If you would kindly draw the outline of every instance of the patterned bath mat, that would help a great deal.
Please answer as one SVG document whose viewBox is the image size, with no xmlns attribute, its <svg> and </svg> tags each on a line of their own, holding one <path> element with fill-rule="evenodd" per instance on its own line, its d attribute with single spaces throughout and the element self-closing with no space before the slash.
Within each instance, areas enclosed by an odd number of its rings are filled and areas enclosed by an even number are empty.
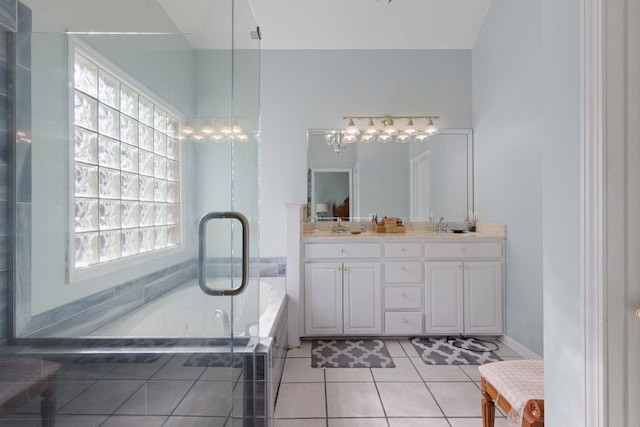
<svg viewBox="0 0 640 427">
<path fill-rule="evenodd" d="M 432 337 L 428 338 L 420 337 L 410 339 L 412 344 L 424 362 L 429 365 L 479 365 L 491 362 L 501 361 L 502 359 L 492 351 L 493 349 L 482 341 L 470 338 Z"/>
<path fill-rule="evenodd" d="M 395 368 L 395 364 L 392 359 L 383 341 L 375 339 L 364 339 L 360 340 L 314 340 L 312 344 L 311 357 L 312 355 L 311 366 L 314 368 Z"/>
</svg>

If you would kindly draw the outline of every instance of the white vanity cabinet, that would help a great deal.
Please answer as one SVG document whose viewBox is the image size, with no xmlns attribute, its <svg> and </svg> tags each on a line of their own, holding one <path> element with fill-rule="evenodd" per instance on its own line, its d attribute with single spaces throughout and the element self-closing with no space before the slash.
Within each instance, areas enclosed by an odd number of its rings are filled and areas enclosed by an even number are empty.
<svg viewBox="0 0 640 427">
<path fill-rule="evenodd" d="M 476 334 L 494 334 L 499 335 L 503 333 L 503 290 L 504 286 L 503 261 L 503 242 L 449 242 L 443 243 L 425 243 L 425 253 L 427 257 L 425 264 L 425 305 L 426 311 L 425 334 L 445 334 L 462 333 L 471 335 Z"/>
<path fill-rule="evenodd" d="M 426 310 L 425 323 L 425 332 L 429 334 L 455 334 L 463 332 L 464 316 L 463 303 L 464 299 L 463 294 L 464 286 L 463 263 L 456 261 L 432 261 L 425 263 L 425 306 Z"/>
<path fill-rule="evenodd" d="M 478 334 L 503 334 L 503 266 L 501 261 L 464 261 L 464 333 L 469 335 Z"/>
<path fill-rule="evenodd" d="M 380 254 L 379 244 L 329 243 L 307 243 L 305 247 L 305 276 L 304 290 L 305 312 L 305 334 L 310 335 L 380 335 L 382 331 L 381 308 Z M 374 258 L 376 261 L 365 261 L 366 258 Z"/>
<path fill-rule="evenodd" d="M 383 242 L 384 264 L 384 334 L 389 335 L 418 335 L 423 333 L 423 311 L 422 296 L 423 288 L 422 265 L 422 243 L 418 241 L 408 241 L 401 238 L 399 241 Z"/>
<path fill-rule="evenodd" d="M 500 335 L 504 333 L 503 321 L 504 311 L 504 237 L 447 236 L 424 234 L 416 236 L 379 236 L 374 234 L 366 237 L 312 238 L 303 242 L 304 254 L 304 283 L 303 287 L 304 335 L 309 336 L 371 335 L 394 336 L 464 334 L 473 335 Z"/>
</svg>

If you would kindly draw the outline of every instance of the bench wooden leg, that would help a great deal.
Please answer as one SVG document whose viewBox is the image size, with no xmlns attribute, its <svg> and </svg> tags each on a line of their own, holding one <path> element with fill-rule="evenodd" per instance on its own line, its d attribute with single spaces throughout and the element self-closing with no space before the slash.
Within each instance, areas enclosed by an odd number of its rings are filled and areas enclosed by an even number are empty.
<svg viewBox="0 0 640 427">
<path fill-rule="evenodd" d="M 42 399 L 40 403 L 41 407 L 41 418 L 43 427 L 55 427 L 56 403 L 56 392 L 57 394 L 56 385 L 56 376 L 54 375 L 48 379 L 48 387 L 41 395 Z"/>
<path fill-rule="evenodd" d="M 494 402 L 492 398 L 486 389 L 486 383 L 484 378 L 482 378 L 482 415 L 483 427 L 494 427 L 495 419 L 495 406 Z"/>
<path fill-rule="evenodd" d="M 525 406 L 523 410 L 523 420 L 522 427 L 544 427 L 544 400 L 529 400 Z"/>
</svg>

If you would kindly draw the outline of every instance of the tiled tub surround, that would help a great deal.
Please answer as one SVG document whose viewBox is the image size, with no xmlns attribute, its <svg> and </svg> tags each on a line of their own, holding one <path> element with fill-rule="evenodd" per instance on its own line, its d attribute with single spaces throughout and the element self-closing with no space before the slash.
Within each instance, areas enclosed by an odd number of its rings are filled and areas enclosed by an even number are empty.
<svg viewBox="0 0 640 427">
<path fill-rule="evenodd" d="M 72 302 L 32 317 L 29 322 L 27 328 L 19 333 L 21 338 L 35 338 L 64 336 L 68 337 L 83 336 L 148 303 L 178 287 L 195 277 L 196 273 L 196 266 L 195 261 L 188 261 L 111 288 L 90 296 Z"/>
<path fill-rule="evenodd" d="M 115 320 L 181 286 L 197 277 L 196 260 L 191 260 L 153 273 L 59 307 L 33 317 L 29 320 L 27 329 L 21 331 L 20 337 L 81 336 L 85 335 Z M 254 258 L 250 262 L 250 277 L 282 277 L 286 270 L 285 258 L 281 257 Z M 228 258 L 209 260 L 210 269 L 217 268 L 220 275 L 229 275 L 232 268 Z M 18 262 L 19 274 L 25 277 L 29 275 L 30 264 Z M 236 271 L 240 272 L 240 263 L 238 262 L 232 267 Z M 22 298 L 26 305 L 27 298 Z M 225 266 L 221 270 L 220 265 Z"/>
<path fill-rule="evenodd" d="M 231 332 L 234 336 L 273 337 L 278 319 L 285 313 L 286 296 L 280 293 L 273 287 L 266 283 L 250 281 L 249 287 L 258 285 L 259 305 L 259 313 L 252 313 L 256 309 L 246 297 L 246 292 L 235 297 L 211 297 L 204 295 L 196 280 L 191 280 L 173 291 L 129 314 L 121 317 L 94 331 L 89 335 L 102 337 L 227 337 Z M 238 322 L 246 310 L 250 310 L 247 318 L 252 320 L 246 325 Z M 234 319 L 228 318 L 233 314 Z M 257 325 L 254 319 L 258 320 Z M 233 302 L 233 312 L 231 308 Z"/>
<path fill-rule="evenodd" d="M 277 393 L 285 364 L 287 327 L 285 298 L 273 322 L 268 338 L 235 338 L 232 343 L 224 339 L 181 338 L 177 339 L 139 339 L 59 340 L 57 345 L 37 346 L 25 348 L 5 347 L 4 351 L 12 356 L 38 357 L 59 362 L 63 366 L 58 378 L 57 425 L 84 426 L 219 426 L 232 425 L 263 427 L 272 426 Z M 0 418 L 0 426 L 40 426 L 38 398 L 6 418 Z M 231 360 L 229 350 L 233 345 L 233 367 L 220 365 L 219 360 Z M 212 356 L 216 359 L 210 366 L 198 366 L 195 360 L 205 361 Z"/>
</svg>

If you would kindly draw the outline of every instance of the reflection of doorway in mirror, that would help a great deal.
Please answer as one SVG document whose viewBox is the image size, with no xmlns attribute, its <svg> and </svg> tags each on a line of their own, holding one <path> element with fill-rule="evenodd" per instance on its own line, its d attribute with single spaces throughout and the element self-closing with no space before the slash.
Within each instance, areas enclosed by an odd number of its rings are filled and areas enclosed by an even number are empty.
<svg viewBox="0 0 640 427">
<path fill-rule="evenodd" d="M 340 216 L 346 218 L 353 216 L 352 211 L 352 204 L 350 200 L 352 196 L 352 169 L 347 169 L 335 168 L 331 169 L 325 168 L 313 169 L 312 170 L 311 186 L 312 184 L 312 201 L 311 205 L 314 210 L 313 215 L 316 215 L 315 206 L 320 203 L 327 203 L 329 207 L 329 212 L 328 217 L 334 217 L 334 209 L 340 206 L 349 206 L 349 210 L 347 214 Z"/>
<path fill-rule="evenodd" d="M 412 220 L 425 220 L 430 217 L 431 181 L 430 151 L 427 151 L 412 159 L 410 165 L 410 171 L 411 175 L 410 180 L 411 202 L 410 211 Z"/>
</svg>

